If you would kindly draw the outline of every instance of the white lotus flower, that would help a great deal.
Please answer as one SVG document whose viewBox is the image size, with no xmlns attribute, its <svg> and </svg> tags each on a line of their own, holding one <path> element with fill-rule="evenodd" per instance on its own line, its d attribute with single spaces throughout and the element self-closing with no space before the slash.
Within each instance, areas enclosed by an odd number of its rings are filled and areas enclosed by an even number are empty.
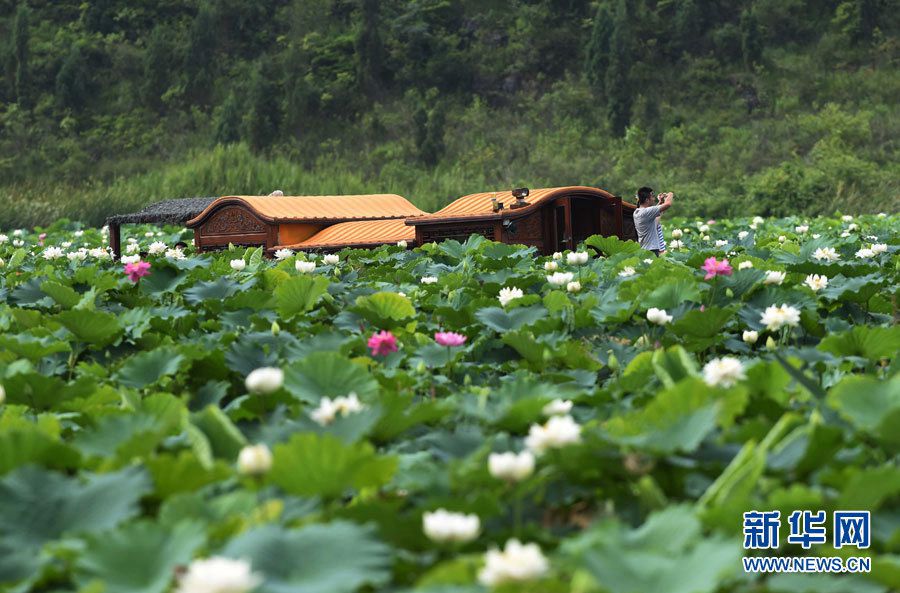
<svg viewBox="0 0 900 593">
<path fill-rule="evenodd" d="M 73 232 L 74 237 L 79 238 L 83 236 L 84 232 L 83 230 L 77 230 Z"/>
<path fill-rule="evenodd" d="M 620 277 L 628 277 L 632 276 L 636 274 L 636 271 L 634 267 L 628 266 L 618 273 L 619 278 Z"/>
<path fill-rule="evenodd" d="M 552 255 L 552 259 L 555 260 L 561 260 L 563 256 L 564 255 L 560 252 L 554 252 Z"/>
<path fill-rule="evenodd" d="M 771 331 L 776 331 L 780 329 L 785 325 L 793 327 L 799 324 L 800 316 L 800 311 L 794 307 L 784 304 L 780 306 L 772 305 L 766 308 L 760 319 L 760 323 L 764 325 Z"/>
<path fill-rule="evenodd" d="M 258 587 L 263 581 L 261 576 L 252 572 L 250 563 L 245 560 L 237 560 L 221 557 L 210 557 L 212 558 L 193 560 L 186 571 L 179 579 L 178 586 L 176 593 L 248 593 Z"/>
<path fill-rule="evenodd" d="M 828 278 L 824 275 L 815 275 L 811 274 L 806 277 L 804 282 L 809 288 L 815 292 L 827 287 L 828 282 Z"/>
<path fill-rule="evenodd" d="M 134 254 L 139 252 L 140 250 L 140 245 L 136 243 L 132 243 L 134 244 L 128 244 L 125 248 L 125 252 L 129 254 Z"/>
<path fill-rule="evenodd" d="M 674 318 L 663 309 L 654 308 L 648 309 L 646 316 L 649 322 L 659 325 L 664 325 L 671 322 Z"/>
<path fill-rule="evenodd" d="M 884 218 L 888 215 L 887 214 L 883 212 L 879 212 L 877 215 L 878 218 Z"/>
<path fill-rule="evenodd" d="M 298 272 L 303 273 L 309 273 L 313 272 L 316 268 L 316 263 L 312 261 L 295 260 L 295 268 Z"/>
<path fill-rule="evenodd" d="M 821 237 L 821 235 L 817 233 L 815 233 L 810 236 L 814 239 L 817 239 Z"/>
<path fill-rule="evenodd" d="M 273 392 L 279 389 L 283 385 L 284 375 L 283 371 L 279 368 L 275 367 L 262 367 L 254 370 L 245 378 L 245 385 L 250 393 L 265 394 Z"/>
<path fill-rule="evenodd" d="M 24 240 L 18 239 L 14 239 L 12 242 L 13 246 L 17 247 L 21 247 L 24 246 Z"/>
<path fill-rule="evenodd" d="M 849 231 L 845 231 L 840 234 L 841 239 L 842 238 L 847 238 L 850 236 L 850 232 Z"/>
<path fill-rule="evenodd" d="M 107 259 L 111 259 L 111 256 L 108 251 L 102 248 L 98 247 L 97 248 L 93 248 L 88 251 L 88 254 L 93 258 L 102 260 Z"/>
<path fill-rule="evenodd" d="M 703 225 L 700 225 L 698 230 L 702 233 L 706 233 L 710 231 L 709 225 L 705 224 L 701 224 Z"/>
<path fill-rule="evenodd" d="M 701 238 L 704 241 L 708 241 L 711 239 L 709 235 L 702 235 Z"/>
<path fill-rule="evenodd" d="M 754 330 L 744 330 L 742 336 L 743 341 L 748 344 L 755 344 L 758 340 L 758 332 Z"/>
<path fill-rule="evenodd" d="M 3 244 L 8 242 L 9 241 L 9 237 L 8 236 L 4 234 L 0 234 L 0 244 Z"/>
<path fill-rule="evenodd" d="M 123 264 L 131 264 L 136 263 L 141 260 L 141 256 L 139 255 L 128 255 L 120 257 L 120 262 Z"/>
<path fill-rule="evenodd" d="M 888 248 L 887 244 L 877 244 L 877 243 L 871 245 L 871 251 L 875 254 L 879 254 L 884 253 L 886 252 Z"/>
<path fill-rule="evenodd" d="M 853 216 L 851 215 L 844 215 L 840 218 L 845 222 L 850 222 L 853 220 Z"/>
<path fill-rule="evenodd" d="M 549 571 L 549 563 L 538 545 L 533 543 L 523 545 L 516 539 L 509 539 L 506 544 L 504 550 L 492 549 L 485 554 L 485 565 L 478 575 L 478 579 L 481 584 L 490 587 L 510 582 L 519 582 L 537 579 Z"/>
<path fill-rule="evenodd" d="M 647 258 L 642 260 L 643 262 L 644 263 L 648 265 L 652 264 L 654 260 L 649 258 Z"/>
<path fill-rule="evenodd" d="M 683 241 L 675 239 L 675 240 L 670 241 L 668 245 L 670 249 L 680 249 L 684 247 L 684 245 Z"/>
<path fill-rule="evenodd" d="M 423 516 L 423 531 L 428 538 L 436 542 L 466 542 L 474 540 L 478 536 L 480 529 L 480 521 L 478 516 L 473 514 L 469 515 L 461 513 L 450 512 L 444 509 L 439 509 L 433 512 L 426 512 Z"/>
<path fill-rule="evenodd" d="M 271 191 L 271 193 L 267 196 L 274 197 L 283 197 L 284 195 L 283 191 L 278 189 Z"/>
<path fill-rule="evenodd" d="M 577 281 L 572 281 L 567 284 L 567 291 L 571 293 L 576 293 L 581 291 L 582 287 L 581 283 Z"/>
<path fill-rule="evenodd" d="M 63 249 L 55 246 L 45 248 L 42 253 L 42 257 L 46 260 L 53 260 L 65 257 L 65 253 Z"/>
<path fill-rule="evenodd" d="M 177 247 L 170 249 L 166 250 L 165 257 L 170 260 L 184 260 L 186 257 L 184 253 L 181 248 Z"/>
<path fill-rule="evenodd" d="M 150 238 L 154 236 L 154 234 L 152 231 L 148 231 L 144 233 L 144 235 L 146 238 Z"/>
<path fill-rule="evenodd" d="M 88 257 L 88 253 L 86 249 L 81 248 L 78 250 L 73 252 L 69 252 L 65 255 L 69 261 L 84 261 Z"/>
<path fill-rule="evenodd" d="M 273 462 L 273 457 L 271 451 L 264 442 L 259 444 L 243 447 L 239 454 L 237 462 L 238 471 L 242 474 L 256 476 L 265 474 L 271 469 Z"/>
<path fill-rule="evenodd" d="M 718 247 L 722 247 L 727 245 L 728 243 L 728 241 L 724 240 L 716 240 L 715 242 L 715 246 Z"/>
<path fill-rule="evenodd" d="M 847 230 L 850 231 L 854 231 L 858 230 L 859 226 L 855 223 L 849 225 Z"/>
<path fill-rule="evenodd" d="M 548 261 L 544 263 L 544 267 L 545 271 L 556 271 L 558 268 L 558 264 L 554 261 Z"/>
<path fill-rule="evenodd" d="M 703 377 L 706 384 L 710 386 L 718 386 L 727 388 L 732 386 L 739 381 L 746 378 L 741 361 L 736 358 L 727 356 L 720 358 L 716 358 L 707 363 L 703 369 Z"/>
<path fill-rule="evenodd" d="M 767 271 L 763 282 L 766 285 L 781 285 L 786 277 L 786 273 L 782 271 Z"/>
<path fill-rule="evenodd" d="M 279 261 L 291 258 L 294 254 L 293 250 L 285 248 L 275 250 L 274 257 Z"/>
<path fill-rule="evenodd" d="M 338 264 L 340 260 L 340 256 L 336 254 L 326 254 L 323 258 L 323 263 L 330 265 L 334 265 Z"/>
<path fill-rule="evenodd" d="M 71 247 L 72 246 L 72 242 L 68 241 L 65 241 L 60 244 L 60 245 L 63 249 L 67 249 Z"/>
<path fill-rule="evenodd" d="M 738 270 L 740 270 L 749 269 L 754 267 L 754 265 L 752 261 L 746 260 L 748 261 L 743 261 L 738 264 Z"/>
<path fill-rule="evenodd" d="M 582 265 L 588 262 L 588 252 L 571 252 L 566 255 L 566 260 L 569 265 Z"/>
<path fill-rule="evenodd" d="M 533 473 L 535 466 L 535 457 L 530 451 L 526 450 L 518 454 L 512 452 L 500 453 L 490 453 L 488 460 L 488 466 L 490 474 L 495 478 L 505 480 L 509 482 L 520 481 L 528 477 Z"/>
<path fill-rule="evenodd" d="M 230 262 L 230 266 L 232 270 L 240 272 L 245 269 L 246 263 L 244 259 L 231 259 Z"/>
<path fill-rule="evenodd" d="M 137 243 L 138 241 L 137 239 L 133 237 L 129 237 L 127 240 L 127 243 L 132 244 Z"/>
<path fill-rule="evenodd" d="M 874 257 L 876 253 L 872 249 L 868 248 L 862 248 L 855 253 L 855 256 L 860 259 L 868 259 Z"/>
<path fill-rule="evenodd" d="M 517 298 L 521 298 L 524 296 L 524 292 L 520 288 L 514 287 L 503 287 L 499 292 L 498 299 L 502 307 L 505 307 L 508 303 Z"/>
<path fill-rule="evenodd" d="M 425 276 L 421 278 L 421 283 L 424 284 L 432 284 L 437 283 L 438 279 L 437 277 L 433 276 Z"/>
<path fill-rule="evenodd" d="M 535 424 L 530 427 L 529 434 L 525 440 L 525 447 L 538 456 L 552 448 L 560 448 L 580 442 L 581 426 L 570 416 L 553 416 L 543 425 Z"/>
<path fill-rule="evenodd" d="M 320 425 L 326 426 L 332 423 L 338 416 L 347 416 L 351 414 L 360 412 L 366 408 L 358 398 L 357 394 L 352 392 L 346 396 L 340 396 L 334 399 L 327 397 L 321 399 L 318 407 L 310 413 L 310 417 Z"/>
<path fill-rule="evenodd" d="M 678 239 L 682 238 L 683 234 L 682 230 L 677 228 L 672 231 L 671 235 L 673 239 Z"/>
<path fill-rule="evenodd" d="M 839 260 L 840 256 L 833 247 L 826 247 L 822 248 L 817 248 L 814 252 L 812 256 L 815 259 L 820 261 L 825 260 L 823 261 L 833 262 Z"/>
<path fill-rule="evenodd" d="M 759 216 L 754 216 L 754 218 L 752 220 L 753 223 L 757 224 L 761 224 L 765 222 L 765 219 Z"/>
<path fill-rule="evenodd" d="M 573 402 L 570 400 L 564 400 L 556 398 L 542 408 L 542 415 L 549 416 L 568 415 L 573 407 Z"/>
<path fill-rule="evenodd" d="M 778 238 L 779 243 L 784 243 L 786 240 L 786 236 L 782 235 L 781 234 Z"/>
<path fill-rule="evenodd" d="M 151 255 L 158 255 L 166 252 L 168 246 L 164 242 L 160 241 L 156 241 L 151 243 L 148 249 L 148 253 Z"/>
<path fill-rule="evenodd" d="M 396 245 L 401 248 L 407 248 L 408 244 L 406 240 L 399 240 Z"/>
<path fill-rule="evenodd" d="M 553 286 L 560 287 L 566 285 L 573 280 L 574 274 L 570 272 L 557 272 L 553 274 L 546 277 L 548 283 L 549 283 Z"/>
<path fill-rule="evenodd" d="M 795 232 L 799 234 L 803 234 L 807 233 L 809 229 L 809 225 L 797 225 L 799 226 L 795 226 Z"/>
<path fill-rule="evenodd" d="M 749 232 L 747 231 L 741 231 L 738 233 L 738 237 L 740 240 L 744 240 L 749 234 Z"/>
</svg>

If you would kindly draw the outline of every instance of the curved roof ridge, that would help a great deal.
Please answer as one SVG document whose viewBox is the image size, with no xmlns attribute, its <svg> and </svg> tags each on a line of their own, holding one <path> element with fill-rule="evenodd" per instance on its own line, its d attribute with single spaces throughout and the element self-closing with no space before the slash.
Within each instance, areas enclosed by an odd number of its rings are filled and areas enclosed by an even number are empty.
<svg viewBox="0 0 900 593">
<path fill-rule="evenodd" d="M 239 204 L 248 208 L 261 219 L 270 223 L 312 221 L 374 220 L 379 219 L 418 217 L 427 214 L 403 197 L 396 194 L 364 194 L 358 195 L 308 196 L 247 196 L 243 195 L 223 196 L 215 200 L 198 215 L 187 222 L 187 226 L 193 227 L 198 225 L 216 210 L 230 204 Z"/>
<path fill-rule="evenodd" d="M 512 190 L 473 193 L 459 198 L 435 213 L 408 219 L 407 224 L 413 224 L 429 222 L 436 222 L 442 219 L 501 217 L 524 215 L 534 210 L 541 204 L 560 196 L 576 193 L 593 195 L 609 200 L 617 199 L 615 195 L 603 189 L 589 186 L 561 186 L 549 188 L 530 189 L 529 194 L 525 199 L 529 206 L 517 209 L 508 208 L 515 200 L 512 195 Z M 504 209 L 498 212 L 494 212 L 492 206 L 492 197 L 504 204 Z M 623 206 L 628 204 L 623 201 Z"/>
</svg>

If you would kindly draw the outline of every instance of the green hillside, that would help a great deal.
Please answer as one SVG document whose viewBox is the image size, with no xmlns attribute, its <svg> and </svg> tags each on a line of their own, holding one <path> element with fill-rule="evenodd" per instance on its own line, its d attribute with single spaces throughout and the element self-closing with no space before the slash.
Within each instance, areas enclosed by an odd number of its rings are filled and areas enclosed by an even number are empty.
<svg viewBox="0 0 900 593">
<path fill-rule="evenodd" d="M 516 0 L 398 0 L 192 1 L 101 0 L 84 2 L 33 0 L 20 4 L 1 0 L 0 171 L 0 228 L 41 224 L 62 216 L 99 224 L 110 212 L 132 209 L 155 199 L 282 189 L 286 193 L 397 192 L 430 209 L 468 192 L 519 185 L 591 184 L 628 196 L 643 184 L 678 192 L 680 213 L 714 217 L 727 215 L 897 211 L 900 204 L 899 0 L 660 0 Z"/>
</svg>

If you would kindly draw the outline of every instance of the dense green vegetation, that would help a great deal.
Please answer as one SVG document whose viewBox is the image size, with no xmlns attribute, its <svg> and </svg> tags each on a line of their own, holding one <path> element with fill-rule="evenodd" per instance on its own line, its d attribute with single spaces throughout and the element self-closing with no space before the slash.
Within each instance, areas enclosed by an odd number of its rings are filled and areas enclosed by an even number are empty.
<svg viewBox="0 0 900 593">
<path fill-rule="evenodd" d="M 0 211 L 0 227 L 31 225 L 66 216 L 97 224 L 111 211 L 131 209 L 153 199 L 242 192 L 396 191 L 429 209 L 467 192 L 518 185 L 593 184 L 630 196 L 639 184 L 676 190 L 683 198 L 681 212 L 708 216 L 896 210 L 900 193 L 898 33 L 898 0 L 494 0 L 348 0 L 26 1 L 0 0 L 0 200 L 11 206 Z"/>
<path fill-rule="evenodd" d="M 495 243 L 478 236 L 408 249 L 393 245 L 322 255 L 285 251 L 268 260 L 260 248 L 204 253 L 174 248 L 183 229 L 131 226 L 122 261 L 110 259 L 103 231 L 60 221 L 37 231 L 0 234 L 0 593 L 895 593 L 900 590 L 900 324 L 900 215 L 667 221 L 670 253 L 655 259 L 633 242 L 594 235 L 573 251 L 541 258 L 532 247 Z M 872 570 L 859 574 L 745 574 L 741 558 L 867 558 Z M 745 549 L 744 511 L 780 512 L 779 549 Z M 871 511 L 871 542 L 841 546 L 831 519 L 840 510 Z M 789 516 L 802 509 L 827 513 L 827 536 L 805 548 L 789 539 Z"/>
</svg>

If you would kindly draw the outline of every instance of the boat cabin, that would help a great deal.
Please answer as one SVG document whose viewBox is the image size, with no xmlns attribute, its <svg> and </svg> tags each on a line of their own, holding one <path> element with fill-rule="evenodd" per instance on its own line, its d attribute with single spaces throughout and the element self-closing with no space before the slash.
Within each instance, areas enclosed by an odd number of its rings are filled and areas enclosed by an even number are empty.
<svg viewBox="0 0 900 593">
<path fill-rule="evenodd" d="M 405 241 L 409 247 L 446 239 L 466 240 L 473 233 L 495 241 L 533 246 L 544 254 L 575 248 L 579 242 L 594 234 L 637 240 L 633 220 L 634 206 L 604 190 L 584 185 L 530 190 L 524 189 L 478 193 L 461 197 L 435 213 L 425 213 L 400 195 L 391 194 L 324 196 L 227 196 L 192 204 L 191 218 L 179 217 L 187 227 L 194 229 L 195 248 L 201 252 L 227 248 L 229 244 L 245 246 L 263 246 L 269 255 L 284 248 L 298 251 L 335 251 L 345 248 L 369 248 Z M 119 222 L 153 222 L 152 216 L 125 220 L 121 215 L 110 219 L 116 221 L 113 249 L 119 255 Z"/>
</svg>

